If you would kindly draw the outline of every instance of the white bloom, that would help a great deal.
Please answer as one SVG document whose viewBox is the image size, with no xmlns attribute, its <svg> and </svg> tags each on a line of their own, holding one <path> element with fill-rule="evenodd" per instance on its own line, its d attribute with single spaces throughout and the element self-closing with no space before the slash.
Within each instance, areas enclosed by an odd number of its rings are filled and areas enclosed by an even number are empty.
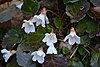
<svg viewBox="0 0 100 67">
<path fill-rule="evenodd" d="M 1 52 L 3 55 L 3 57 L 6 63 L 10 57 L 15 53 L 17 52 L 15 50 L 9 51 L 6 49 L 2 49 Z"/>
<path fill-rule="evenodd" d="M 68 38 L 68 42 L 71 46 L 72 45 L 76 42 L 78 44 L 80 44 L 80 37 L 76 35 L 76 33 L 73 27 L 72 26 L 70 34 L 65 37 L 64 41 L 66 41 Z"/>
<path fill-rule="evenodd" d="M 48 46 L 52 45 L 52 44 L 57 42 L 56 34 L 54 33 L 49 33 L 51 34 L 47 33 L 46 32 L 44 39 L 42 40 L 44 43 L 45 41 Z"/>
<path fill-rule="evenodd" d="M 35 32 L 35 27 L 31 20 L 29 20 L 27 21 L 27 20 L 23 20 L 23 22 L 25 22 L 25 23 L 23 23 L 22 28 L 24 28 L 24 30 L 26 33 Z M 25 27 L 25 28 L 24 28 Z"/>
<path fill-rule="evenodd" d="M 45 54 L 57 54 L 57 51 L 53 44 L 50 46 L 49 47 L 47 50 L 47 53 Z"/>
<path fill-rule="evenodd" d="M 16 4 L 16 7 L 20 9 L 21 9 L 24 2 L 20 2 Z"/>
<path fill-rule="evenodd" d="M 45 53 L 41 50 L 37 50 L 39 51 L 32 52 L 31 56 L 32 55 L 33 56 L 32 60 L 35 61 L 37 60 L 40 64 L 44 63 L 44 61 Z"/>
<path fill-rule="evenodd" d="M 36 26 L 42 25 L 42 27 L 45 27 L 45 24 L 49 24 L 49 21 L 47 15 L 46 17 L 46 12 L 47 12 L 45 8 L 41 11 L 41 14 L 37 15 L 34 16 L 32 20 L 34 22 L 36 22 Z"/>
</svg>

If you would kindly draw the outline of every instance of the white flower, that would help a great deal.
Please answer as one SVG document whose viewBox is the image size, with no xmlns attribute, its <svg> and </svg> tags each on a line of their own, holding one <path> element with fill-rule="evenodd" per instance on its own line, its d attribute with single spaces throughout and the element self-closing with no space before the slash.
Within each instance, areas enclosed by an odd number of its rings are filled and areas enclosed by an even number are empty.
<svg viewBox="0 0 100 67">
<path fill-rule="evenodd" d="M 35 61 L 37 60 L 39 64 L 40 62 L 40 64 L 44 63 L 45 52 L 44 54 L 43 50 L 39 50 L 37 51 L 32 52 L 31 56 L 32 55 L 33 56 L 32 60 Z"/>
<path fill-rule="evenodd" d="M 49 24 L 49 21 L 47 15 L 46 17 L 46 12 L 47 12 L 45 8 L 41 11 L 41 14 L 37 15 L 34 16 L 32 20 L 34 22 L 36 22 L 36 26 L 42 25 L 42 27 L 45 27 L 45 24 Z"/>
<path fill-rule="evenodd" d="M 73 27 L 72 26 L 70 34 L 65 37 L 64 41 L 66 41 L 68 38 L 68 42 L 71 46 L 72 45 L 76 42 L 78 44 L 80 44 L 80 37 L 76 35 L 76 33 Z"/>
<path fill-rule="evenodd" d="M 11 51 L 6 50 L 8 49 L 2 49 L 1 52 L 3 55 L 3 57 L 6 63 L 10 57 L 15 53 L 17 52 L 13 50 Z"/>
<path fill-rule="evenodd" d="M 47 53 L 45 54 L 57 54 L 57 51 L 53 44 L 50 46 L 49 47 L 47 50 Z"/>
<path fill-rule="evenodd" d="M 54 33 L 49 33 L 51 34 L 47 33 L 46 32 L 44 39 L 42 40 L 44 43 L 45 41 L 48 46 L 52 45 L 52 44 L 57 42 L 56 34 Z"/>
<path fill-rule="evenodd" d="M 21 9 L 24 2 L 23 1 L 21 2 L 20 0 L 20 2 L 16 4 L 16 7 L 19 9 Z"/>
<path fill-rule="evenodd" d="M 27 21 L 27 20 L 23 20 L 23 22 L 25 22 L 25 23 L 23 23 L 22 28 L 24 28 L 24 30 L 26 33 L 35 32 L 35 27 L 31 20 L 29 20 Z M 24 28 L 25 27 L 25 28 Z"/>
</svg>

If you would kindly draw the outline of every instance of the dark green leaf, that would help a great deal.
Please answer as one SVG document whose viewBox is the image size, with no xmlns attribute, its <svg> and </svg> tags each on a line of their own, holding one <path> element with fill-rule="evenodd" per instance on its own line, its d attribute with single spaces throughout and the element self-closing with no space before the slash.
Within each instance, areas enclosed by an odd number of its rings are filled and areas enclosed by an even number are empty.
<svg viewBox="0 0 100 67">
<path fill-rule="evenodd" d="M 67 6 L 66 9 L 67 7 L 66 13 L 69 14 L 71 15 L 69 16 L 71 19 L 71 23 L 78 22 L 83 19 L 86 15 L 84 14 L 89 10 L 90 6 L 90 3 L 89 2 L 84 0 L 85 1 L 82 0 L 80 0 L 74 3 L 70 3 L 70 1 L 67 1 L 69 2 L 65 5 Z"/>
<path fill-rule="evenodd" d="M 76 30 L 79 32 L 77 33 L 84 34 L 85 31 L 90 34 L 92 34 L 96 32 L 97 30 L 98 32 L 97 26 L 97 22 L 96 22 L 87 16 L 88 17 L 86 17 L 81 21 L 79 21 L 81 22 L 77 25 Z"/>
<path fill-rule="evenodd" d="M 39 7 L 39 5 L 37 1 L 36 0 L 32 1 L 34 0 L 25 0 L 22 8 L 24 11 L 29 12 L 33 14 L 34 14 L 38 11 Z"/>
<path fill-rule="evenodd" d="M 61 20 L 60 20 L 57 18 L 55 18 L 54 21 L 55 26 L 60 29 L 64 28 L 63 27 Z"/>
<path fill-rule="evenodd" d="M 65 54 L 69 53 L 70 50 L 66 47 L 62 47 L 62 51 L 64 55 Z"/>
<path fill-rule="evenodd" d="M 80 54 L 81 55 L 85 56 L 86 54 L 86 49 L 85 51 L 84 47 L 80 47 L 79 46 L 78 51 Z"/>
<path fill-rule="evenodd" d="M 81 44 L 85 46 L 91 45 L 90 44 L 90 39 L 88 35 L 84 35 L 86 36 L 82 36 L 81 39 Z"/>
<path fill-rule="evenodd" d="M 17 28 L 15 28 L 10 30 L 9 30 L 4 37 L 3 40 L 2 44 L 1 44 L 3 48 L 12 49 L 15 43 L 19 43 L 21 40 L 23 36 L 22 37 L 21 29 Z"/>
<path fill-rule="evenodd" d="M 97 31 L 97 26 L 98 26 L 97 22 L 96 22 L 92 20 L 89 20 L 88 18 L 87 26 L 87 30 L 85 30 L 89 33 L 92 33 L 96 31 Z"/>
<path fill-rule="evenodd" d="M 70 67 L 84 67 L 84 66 L 81 61 L 80 61 L 78 57 L 74 57 L 72 60 L 71 62 L 70 60 Z"/>
</svg>

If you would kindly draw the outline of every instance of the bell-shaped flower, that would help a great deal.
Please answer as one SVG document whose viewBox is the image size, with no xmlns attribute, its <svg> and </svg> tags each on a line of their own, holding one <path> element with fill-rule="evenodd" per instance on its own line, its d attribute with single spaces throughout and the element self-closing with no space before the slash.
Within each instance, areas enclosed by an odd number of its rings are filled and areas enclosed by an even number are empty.
<svg viewBox="0 0 100 67">
<path fill-rule="evenodd" d="M 43 48 L 39 48 L 39 50 L 37 51 L 32 52 L 31 56 L 32 54 L 32 57 L 33 55 L 32 60 L 35 61 L 37 60 L 39 64 L 40 62 L 40 64 L 44 63 L 44 57 L 46 56 L 44 52 L 43 53 Z"/>
<path fill-rule="evenodd" d="M 47 45 L 49 46 L 57 42 L 56 34 L 54 33 L 49 33 L 51 34 L 47 33 L 46 32 L 44 39 L 41 41 L 46 42 Z"/>
<path fill-rule="evenodd" d="M 68 43 L 71 45 L 75 44 L 75 42 L 78 44 L 80 44 L 80 37 L 76 35 L 76 33 L 73 27 L 72 27 L 69 35 L 66 36 L 64 40 L 65 42 L 68 38 Z"/>
<path fill-rule="evenodd" d="M 46 15 L 47 11 L 44 7 L 43 10 L 42 9 L 41 14 L 37 15 L 34 16 L 32 20 L 34 22 L 36 22 L 36 26 L 42 25 L 42 27 L 45 27 L 45 24 L 49 24 L 49 21 L 47 16 Z"/>
<path fill-rule="evenodd" d="M 45 54 L 57 54 L 57 51 L 53 44 L 50 46 L 49 47 L 47 50 L 47 53 Z"/>
<path fill-rule="evenodd" d="M 14 50 L 9 51 L 6 49 L 2 49 L 1 52 L 3 55 L 3 57 L 6 63 L 10 57 L 17 52 Z"/>
<path fill-rule="evenodd" d="M 22 28 L 24 28 L 24 30 L 26 33 L 35 32 L 35 27 L 32 21 L 33 20 L 30 20 L 26 21 L 28 20 L 23 20 L 24 23 L 22 24 Z"/>
</svg>

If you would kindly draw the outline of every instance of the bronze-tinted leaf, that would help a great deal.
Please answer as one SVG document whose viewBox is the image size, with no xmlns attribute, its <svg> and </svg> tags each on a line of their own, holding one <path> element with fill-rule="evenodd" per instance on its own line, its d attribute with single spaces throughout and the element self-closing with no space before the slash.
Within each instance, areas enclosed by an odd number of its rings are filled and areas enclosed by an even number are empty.
<svg viewBox="0 0 100 67">
<path fill-rule="evenodd" d="M 45 61 L 45 63 L 41 66 L 44 67 L 68 67 L 68 63 L 66 59 L 63 55 L 47 55 Z"/>
<path fill-rule="evenodd" d="M 100 19 L 100 7 L 94 7 L 90 9 L 92 10 L 91 11 L 93 14 L 94 20 L 95 18 Z"/>
</svg>

